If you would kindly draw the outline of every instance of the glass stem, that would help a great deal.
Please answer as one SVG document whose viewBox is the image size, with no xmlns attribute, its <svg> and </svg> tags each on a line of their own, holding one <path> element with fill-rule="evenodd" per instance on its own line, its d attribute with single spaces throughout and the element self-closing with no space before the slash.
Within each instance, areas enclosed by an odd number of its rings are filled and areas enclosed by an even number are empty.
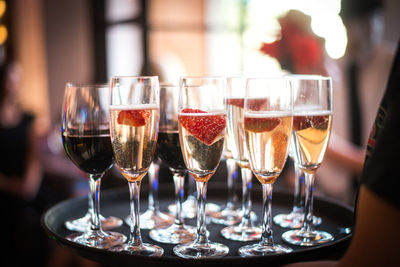
<svg viewBox="0 0 400 267">
<path fill-rule="evenodd" d="M 148 205 L 148 209 L 154 211 L 159 211 L 158 190 L 158 177 L 159 167 L 156 163 L 152 162 L 150 166 L 147 174 L 149 179 L 149 186 Z"/>
<path fill-rule="evenodd" d="M 306 187 L 305 194 L 305 206 L 304 221 L 303 226 L 301 230 L 304 231 L 311 232 L 314 230 L 313 219 L 312 208 L 313 210 L 313 200 L 314 182 L 315 178 L 314 173 L 305 172 L 305 189 Z"/>
<path fill-rule="evenodd" d="M 192 175 L 189 174 L 188 177 L 188 196 L 192 196 L 192 197 L 196 198 L 196 190 L 194 190 L 196 185 L 195 184 L 195 180 L 192 176 Z"/>
<path fill-rule="evenodd" d="M 243 214 L 240 225 L 242 227 L 251 227 L 254 225 L 253 224 L 250 218 L 251 214 L 251 209 L 252 205 L 251 198 L 252 176 L 252 172 L 250 169 L 246 168 L 241 168 L 242 178 L 242 191 L 243 195 L 242 200 L 242 208 Z"/>
<path fill-rule="evenodd" d="M 130 217 L 131 221 L 130 226 L 130 235 L 129 239 L 128 244 L 132 246 L 140 246 L 142 245 L 142 241 L 140 229 L 140 215 L 139 211 L 140 211 L 139 203 L 140 193 L 140 189 L 141 181 L 138 181 L 134 182 L 128 182 L 130 194 Z"/>
<path fill-rule="evenodd" d="M 185 172 L 181 172 L 175 171 L 173 173 L 173 177 L 175 189 L 175 205 L 176 207 L 175 224 L 183 227 L 184 223 L 184 221 L 182 213 L 182 205 L 184 197 L 184 188 Z"/>
<path fill-rule="evenodd" d="M 207 186 L 207 182 L 197 182 L 196 180 L 197 194 L 197 233 L 195 242 L 199 244 L 207 244 L 208 242 L 206 224 L 206 200 Z"/>
<path fill-rule="evenodd" d="M 263 194 L 263 216 L 262 235 L 260 244 L 264 246 L 272 246 L 273 244 L 272 220 L 272 213 L 271 209 L 272 197 L 273 185 L 271 184 L 262 184 Z"/>
<path fill-rule="evenodd" d="M 304 174 L 297 163 L 295 161 L 294 163 L 294 189 L 293 208 L 293 212 L 296 213 L 300 213 L 304 212 L 304 201 L 302 196 L 302 192 L 304 183 Z"/>
<path fill-rule="evenodd" d="M 91 191 L 89 189 L 88 196 L 88 213 L 91 215 L 93 211 L 93 199 Z M 89 188 L 90 186 L 90 180 L 89 182 Z"/>
<path fill-rule="evenodd" d="M 89 210 L 91 214 L 91 223 L 90 230 L 94 232 L 96 231 L 100 231 L 101 229 L 99 213 L 100 207 L 99 208 L 100 202 L 100 187 L 102 175 L 96 174 L 90 174 L 89 177 L 90 177 L 89 181 L 90 189 L 90 196 L 89 198 L 91 202 L 91 204 L 89 204 Z M 92 207 L 90 210 L 90 206 Z"/>
<path fill-rule="evenodd" d="M 227 175 L 227 181 L 228 195 L 226 208 L 232 210 L 236 209 L 236 205 L 238 198 L 236 192 L 236 186 L 235 188 L 237 178 L 238 176 L 237 169 L 237 165 L 234 159 L 226 159 Z"/>
</svg>

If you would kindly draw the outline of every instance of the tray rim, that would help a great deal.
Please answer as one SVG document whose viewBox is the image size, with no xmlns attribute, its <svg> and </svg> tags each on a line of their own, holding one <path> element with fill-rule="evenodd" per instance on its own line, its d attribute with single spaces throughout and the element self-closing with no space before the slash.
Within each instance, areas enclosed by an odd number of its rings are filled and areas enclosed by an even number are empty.
<svg viewBox="0 0 400 267">
<path fill-rule="evenodd" d="M 194 263 L 199 265 L 214 263 L 227 263 L 231 262 L 236 264 L 258 262 L 261 260 L 275 262 L 273 261 L 288 262 L 293 262 L 289 259 L 298 257 L 304 254 L 313 253 L 319 254 L 329 249 L 343 245 L 347 246 L 352 236 L 353 231 L 345 236 L 328 243 L 313 247 L 304 247 L 300 250 L 296 250 L 288 254 L 280 254 L 264 256 L 247 257 L 245 258 L 238 255 L 234 256 L 227 256 L 220 258 L 190 259 L 186 259 L 175 256 L 166 255 L 160 256 L 148 256 L 132 255 L 104 250 L 85 246 L 68 240 L 48 226 L 49 217 L 56 211 L 65 206 L 71 205 L 71 203 L 82 201 L 88 197 L 86 195 L 78 197 L 64 200 L 50 207 L 41 217 L 41 224 L 49 238 L 53 240 L 59 245 L 68 249 L 85 258 L 99 262 L 98 258 L 111 258 L 116 257 L 130 259 L 134 259 L 143 263 L 150 263 L 157 264 L 168 263 L 181 264 Z M 349 205 L 337 201 L 327 197 L 314 196 L 314 203 L 319 202 L 335 206 L 344 210 L 354 215 L 354 208 Z M 118 194 L 119 191 L 126 190 L 125 188 L 115 188 L 102 190 L 102 197 L 106 196 L 110 197 L 114 194 Z M 287 190 L 275 190 L 274 195 L 280 194 L 287 195 L 292 193 Z M 116 264 L 123 266 L 125 264 Z"/>
</svg>

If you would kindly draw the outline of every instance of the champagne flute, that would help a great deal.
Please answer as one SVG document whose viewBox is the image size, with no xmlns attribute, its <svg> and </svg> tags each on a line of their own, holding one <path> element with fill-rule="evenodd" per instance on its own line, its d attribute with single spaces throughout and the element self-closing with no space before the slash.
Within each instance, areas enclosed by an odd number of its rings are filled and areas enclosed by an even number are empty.
<svg viewBox="0 0 400 267">
<path fill-rule="evenodd" d="M 158 195 L 159 179 L 158 181 L 159 169 L 160 167 L 156 159 L 151 164 L 147 173 L 148 180 L 149 184 L 148 205 L 147 210 L 143 212 L 140 216 L 141 225 L 141 229 L 145 229 L 164 228 L 170 225 L 174 222 L 174 217 L 171 215 L 160 211 L 159 204 Z M 130 225 L 130 216 L 128 215 L 125 219 L 126 224 Z"/>
<path fill-rule="evenodd" d="M 226 96 L 226 107 L 228 111 L 228 123 L 227 127 L 228 131 L 228 140 L 232 141 L 231 149 L 232 155 L 241 169 L 242 179 L 242 216 L 240 224 L 238 225 L 227 226 L 221 230 L 221 234 L 224 238 L 237 241 L 249 241 L 258 240 L 261 236 L 261 228 L 253 225 L 256 219 L 255 214 L 253 217 L 251 210 L 252 205 L 251 198 L 252 179 L 253 175 L 250 168 L 248 151 L 246 147 L 244 125 L 244 102 L 247 78 L 243 77 L 230 77 L 227 79 Z"/>
<path fill-rule="evenodd" d="M 62 120 L 62 137 L 63 145 L 68 156 L 74 164 L 89 176 L 90 190 L 90 195 L 89 199 L 92 203 L 88 206 L 91 216 L 91 221 L 90 226 L 82 233 L 76 233 L 68 236 L 67 239 L 91 247 L 106 249 L 123 242 L 127 239 L 125 236 L 116 232 L 106 232 L 102 230 L 99 212 L 100 208 L 100 184 L 104 173 L 112 167 L 114 163 L 109 131 L 109 111 L 108 102 L 109 88 L 106 84 L 88 85 L 82 85 L 67 83 L 65 90 Z"/>
<path fill-rule="evenodd" d="M 205 214 L 206 201 L 207 183 L 218 167 L 224 147 L 226 120 L 226 112 L 224 106 L 224 79 L 220 77 L 185 77 L 180 79 L 180 93 L 178 109 L 179 135 L 183 157 L 188 171 L 192 174 L 196 181 L 197 193 L 197 228 L 196 239 L 192 242 L 175 246 L 173 250 L 177 256 L 185 258 L 211 258 L 222 257 L 228 254 L 229 248 L 222 244 L 209 241 L 207 234 L 206 223 L 206 212 Z"/>
<path fill-rule="evenodd" d="M 129 239 L 126 244 L 120 245 L 113 248 L 113 251 L 117 251 L 129 253 L 134 255 L 161 256 L 163 253 L 163 249 L 155 245 L 143 243 L 140 230 L 139 198 L 141 181 L 147 173 L 152 161 L 156 145 L 158 131 L 159 111 L 159 84 L 157 76 L 136 77 L 132 76 L 127 76 L 123 77 L 111 77 L 111 88 L 110 111 L 111 115 L 110 126 L 111 137 L 115 159 L 121 173 L 128 181 L 130 196 L 130 212 L 131 218 Z"/>
<path fill-rule="evenodd" d="M 245 102 L 244 109 L 244 125 L 246 142 L 249 153 L 249 158 L 252 171 L 262 185 L 263 191 L 263 221 L 262 234 L 260 242 L 256 244 L 243 246 L 238 251 L 239 255 L 243 257 L 268 255 L 278 253 L 287 253 L 292 251 L 291 248 L 273 243 L 272 220 L 272 212 L 271 210 L 273 185 L 280 174 L 285 164 L 288 154 L 292 130 L 293 117 L 292 116 L 293 108 L 292 89 L 288 81 L 283 78 L 251 78 L 247 81 Z"/>
<path fill-rule="evenodd" d="M 293 140 L 294 138 L 295 154 L 301 170 L 305 173 L 305 182 L 306 192 L 304 220 L 302 228 L 298 230 L 291 230 L 286 232 L 282 235 L 282 239 L 288 243 L 303 246 L 313 246 L 333 240 L 333 236 L 329 233 L 324 231 L 315 230 L 313 223 L 313 197 L 315 173 L 322 162 L 328 143 L 331 129 L 332 111 L 332 86 L 330 77 L 314 76 L 309 76 L 298 76 L 290 78 L 294 91 Z"/>
<path fill-rule="evenodd" d="M 157 228 L 150 231 L 149 235 L 154 240 L 162 243 L 177 244 L 186 243 L 194 240 L 196 233 L 196 227 L 185 225 L 182 213 L 182 206 L 184 194 L 184 181 L 186 172 L 187 172 L 181 149 L 179 138 L 178 121 L 178 109 L 179 87 L 174 85 L 166 84 L 161 84 L 160 89 L 160 114 L 159 131 L 156 152 L 157 157 L 168 165 L 171 172 L 172 171 L 175 190 L 175 205 L 176 209 L 175 216 L 175 223 L 166 228 Z"/>
</svg>

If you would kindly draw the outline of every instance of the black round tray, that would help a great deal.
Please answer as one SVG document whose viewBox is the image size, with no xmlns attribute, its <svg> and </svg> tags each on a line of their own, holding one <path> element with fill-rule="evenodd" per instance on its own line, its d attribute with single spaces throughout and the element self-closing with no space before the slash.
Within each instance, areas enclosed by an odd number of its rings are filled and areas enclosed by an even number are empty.
<svg viewBox="0 0 400 267">
<path fill-rule="evenodd" d="M 142 230 L 142 237 L 144 242 L 158 245 L 164 248 L 164 255 L 160 257 L 137 256 L 87 247 L 70 241 L 64 237 L 72 233 L 64 227 L 64 222 L 69 219 L 83 216 L 87 210 L 87 197 L 65 200 L 50 209 L 42 216 L 42 224 L 49 237 L 57 242 L 60 246 L 68 248 L 82 257 L 108 265 L 115 266 L 130 266 L 134 265 L 141 266 L 183 266 L 189 264 L 193 266 L 204 266 L 208 264 L 228 264 L 232 266 L 243 264 L 262 264 L 266 263 L 276 265 L 299 261 L 323 259 L 336 259 L 340 257 L 348 246 L 351 235 L 350 229 L 353 219 L 353 210 L 349 207 L 329 200 L 316 197 L 314 201 L 314 207 L 315 215 L 322 217 L 323 223 L 317 228 L 330 232 L 335 237 L 334 241 L 314 247 L 289 246 L 293 248 L 293 253 L 249 258 L 241 258 L 237 253 L 239 247 L 256 242 L 241 242 L 226 240 L 221 236 L 220 231 L 224 226 L 211 223 L 206 226 L 210 233 L 210 240 L 228 245 L 230 252 L 225 258 L 211 259 L 191 260 L 179 258 L 172 253 L 174 245 L 159 243 L 148 238 L 149 230 Z M 105 216 L 113 215 L 123 219 L 129 214 L 129 198 L 128 187 L 124 188 L 118 188 L 110 190 L 103 190 L 101 194 L 101 214 Z M 272 211 L 273 215 L 290 212 L 292 205 L 292 193 L 275 191 L 273 195 Z M 159 188 L 160 210 L 166 211 L 168 205 L 173 203 L 172 185 L 164 186 Z M 207 201 L 223 205 L 226 203 L 226 196 L 223 192 L 225 188 L 209 187 L 207 195 Z M 255 188 L 252 193 L 253 201 L 253 210 L 258 216 L 258 222 L 261 222 L 261 192 Z M 274 243 L 282 243 L 281 234 L 288 230 L 273 224 Z M 144 196 L 141 196 L 141 211 L 145 210 L 148 206 L 145 197 L 147 188 L 143 187 L 141 191 Z M 114 230 L 129 236 L 129 227 L 125 224 Z M 196 225 L 195 219 L 187 220 L 185 224 Z"/>
</svg>

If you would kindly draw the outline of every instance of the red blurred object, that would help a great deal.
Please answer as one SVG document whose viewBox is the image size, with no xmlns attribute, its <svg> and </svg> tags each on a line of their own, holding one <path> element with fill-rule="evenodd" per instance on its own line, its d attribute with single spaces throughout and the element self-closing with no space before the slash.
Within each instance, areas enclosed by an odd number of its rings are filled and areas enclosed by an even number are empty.
<svg viewBox="0 0 400 267">
<path fill-rule="evenodd" d="M 325 75 L 326 73 L 323 62 L 324 60 L 324 40 L 313 33 L 311 29 L 311 17 L 297 10 L 291 10 L 283 17 L 279 19 L 279 21 L 281 28 L 281 39 L 271 43 L 263 43 L 260 48 L 260 51 L 265 54 L 277 59 L 283 69 L 296 74 L 316 74 Z"/>
</svg>

